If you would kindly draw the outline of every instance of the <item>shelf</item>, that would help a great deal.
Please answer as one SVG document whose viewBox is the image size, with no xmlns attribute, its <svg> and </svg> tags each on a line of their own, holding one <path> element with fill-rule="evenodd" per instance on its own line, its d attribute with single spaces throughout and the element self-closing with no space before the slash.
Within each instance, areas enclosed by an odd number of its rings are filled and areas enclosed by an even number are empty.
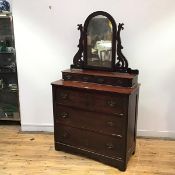
<svg viewBox="0 0 175 175">
<path fill-rule="evenodd" d="M 13 74 L 18 73 L 16 71 L 14 72 L 15 71 L 5 72 L 1 72 L 0 70 L 0 74 Z"/>
<path fill-rule="evenodd" d="M 0 67 L 0 74 L 6 74 L 13 73 L 17 73 L 16 69 L 14 70 L 11 68 L 6 68 Z"/>
<path fill-rule="evenodd" d="M 12 105 L 0 104 L 0 120 L 16 121 L 20 121 L 19 112 L 15 109 L 17 109 L 17 107 Z"/>
<path fill-rule="evenodd" d="M 15 54 L 15 52 L 0 52 L 0 54 Z"/>
<path fill-rule="evenodd" d="M 20 121 L 19 113 L 18 113 L 14 116 L 7 117 L 9 116 L 5 117 L 1 117 L 0 115 L 0 120 L 7 121 Z"/>
<path fill-rule="evenodd" d="M 0 120 L 9 120 L 16 121 L 20 120 L 18 108 L 17 106 L 6 104 L 0 104 Z"/>
<path fill-rule="evenodd" d="M 18 89 L 16 90 L 4 89 L 0 89 L 0 93 L 18 93 Z"/>
<path fill-rule="evenodd" d="M 1 12 L 0 13 L 0 18 L 8 18 L 12 16 L 12 13 L 8 11 L 3 11 Z"/>
<path fill-rule="evenodd" d="M 0 36 L 0 38 L 12 38 L 13 41 L 14 38 L 13 34 L 4 34 Z"/>
</svg>

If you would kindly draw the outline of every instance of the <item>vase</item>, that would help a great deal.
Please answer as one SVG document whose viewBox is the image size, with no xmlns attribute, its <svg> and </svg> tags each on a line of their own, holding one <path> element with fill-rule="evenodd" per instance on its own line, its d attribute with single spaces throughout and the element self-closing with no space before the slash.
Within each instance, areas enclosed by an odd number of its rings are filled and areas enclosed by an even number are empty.
<svg viewBox="0 0 175 175">
<path fill-rule="evenodd" d="M 10 3 L 8 1 L 4 0 L 0 0 L 0 12 L 5 11 L 10 11 Z"/>
</svg>

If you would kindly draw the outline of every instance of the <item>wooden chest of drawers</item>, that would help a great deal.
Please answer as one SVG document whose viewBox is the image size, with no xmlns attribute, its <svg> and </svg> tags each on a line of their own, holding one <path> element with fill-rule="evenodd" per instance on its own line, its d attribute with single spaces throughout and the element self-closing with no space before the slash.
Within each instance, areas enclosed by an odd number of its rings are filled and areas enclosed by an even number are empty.
<svg viewBox="0 0 175 175">
<path fill-rule="evenodd" d="M 54 128 L 55 145 L 55 149 L 86 156 L 104 163 L 118 168 L 123 171 L 125 171 L 130 156 L 135 152 L 136 140 L 137 107 L 138 103 L 139 86 L 137 85 L 133 87 L 119 87 L 89 82 L 60 80 L 52 83 L 53 93 Z"/>
</svg>

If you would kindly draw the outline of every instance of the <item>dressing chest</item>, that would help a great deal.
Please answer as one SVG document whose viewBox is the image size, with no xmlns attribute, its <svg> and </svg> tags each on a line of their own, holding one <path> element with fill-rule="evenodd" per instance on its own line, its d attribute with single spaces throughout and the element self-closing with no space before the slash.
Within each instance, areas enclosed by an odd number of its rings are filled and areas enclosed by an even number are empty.
<svg viewBox="0 0 175 175">
<path fill-rule="evenodd" d="M 71 68 L 62 72 L 62 79 L 52 83 L 53 99 L 54 125 L 54 129 L 55 149 L 61 151 L 82 155 L 115 167 L 122 171 L 126 170 L 128 160 L 135 152 L 136 146 L 137 116 L 139 92 L 138 75 L 138 71 L 128 68 L 128 63 L 124 56 L 122 55 L 120 45 L 121 47 L 120 36 L 118 39 L 118 58 L 123 59 L 118 61 L 117 65 L 113 59 L 115 55 L 115 43 L 112 39 L 111 49 L 105 47 L 102 53 L 97 51 L 95 56 L 92 54 L 95 54 L 93 48 L 93 53 L 87 53 L 88 51 L 84 51 L 85 48 L 89 48 L 86 37 L 87 31 L 79 26 L 80 33 L 79 50 L 74 58 L 74 63 Z M 90 15 L 85 23 L 85 27 L 87 27 L 87 21 L 93 18 L 99 14 L 105 16 L 105 19 L 110 16 L 104 12 L 99 11 Z M 114 33 L 119 34 L 120 30 L 116 31 L 115 26 L 111 18 L 108 18 L 112 21 L 113 27 L 113 37 L 116 37 Z M 105 60 L 111 50 L 112 57 L 106 62 Z M 82 51 L 84 54 L 84 61 L 82 58 Z M 82 42 L 85 42 L 82 49 Z M 101 57 L 99 60 L 96 58 Z"/>
<path fill-rule="evenodd" d="M 125 170 L 129 157 L 135 152 L 137 119 L 137 112 L 139 88 L 138 84 L 134 79 L 138 79 L 136 75 L 128 75 L 120 73 L 109 73 L 92 71 L 94 80 L 97 77 L 102 79 L 105 78 L 114 79 L 113 81 L 120 79 L 122 84 L 122 78 L 127 82 L 135 81 L 134 87 L 122 87 L 103 84 L 87 82 L 88 76 L 91 77 L 88 70 L 69 70 L 63 72 L 63 79 L 52 83 L 53 91 L 54 124 L 55 142 L 55 146 L 56 150 L 61 150 L 81 154 L 119 168 L 121 170 Z M 74 78 L 79 80 L 74 82 Z M 84 78 L 86 82 L 80 80 Z"/>
</svg>

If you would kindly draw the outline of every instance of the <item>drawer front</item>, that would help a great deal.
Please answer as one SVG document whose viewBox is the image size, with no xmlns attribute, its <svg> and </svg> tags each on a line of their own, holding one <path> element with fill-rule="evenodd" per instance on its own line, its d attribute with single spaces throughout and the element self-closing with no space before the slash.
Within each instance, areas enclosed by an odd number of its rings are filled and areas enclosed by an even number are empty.
<svg viewBox="0 0 175 175">
<path fill-rule="evenodd" d="M 97 132 L 111 135 L 113 136 L 122 138 L 124 132 L 124 128 L 125 128 L 123 124 L 125 120 L 125 118 L 124 116 L 120 117 L 114 115 L 110 115 L 101 113 L 89 112 L 90 111 L 79 110 L 75 108 L 66 107 L 66 106 L 57 105 L 55 109 L 55 123 L 56 127 L 59 123 L 63 123 L 63 124 L 75 127 L 87 129 Z"/>
<path fill-rule="evenodd" d="M 89 92 L 85 91 L 82 91 L 78 89 L 70 89 L 58 87 L 56 89 L 56 96 L 55 100 L 56 104 L 60 104 L 68 106 L 75 107 L 82 109 L 85 109 L 91 111 L 103 112 L 112 114 L 116 115 L 121 116 L 125 115 L 127 112 L 127 108 L 128 100 L 127 95 L 114 94 L 106 93 L 97 93 L 93 91 Z"/>
<path fill-rule="evenodd" d="M 111 85 L 116 86 L 131 87 L 136 83 L 138 82 L 135 82 L 135 79 L 129 79 L 123 78 L 111 77 L 99 76 L 87 75 L 77 74 L 67 73 L 63 73 L 62 76 L 65 81 L 67 80 L 70 81 L 76 81 L 89 82 L 103 84 Z"/>
<path fill-rule="evenodd" d="M 89 131 L 76 128 L 73 128 L 62 125 L 59 125 L 61 126 L 55 128 L 55 141 L 58 142 L 60 142 L 69 145 L 79 148 L 94 152 L 111 157 L 117 158 L 122 156 L 124 148 L 124 146 L 122 146 L 122 141 L 121 139 L 117 139 L 113 137 L 102 135 L 93 132 L 89 132 Z"/>
</svg>

